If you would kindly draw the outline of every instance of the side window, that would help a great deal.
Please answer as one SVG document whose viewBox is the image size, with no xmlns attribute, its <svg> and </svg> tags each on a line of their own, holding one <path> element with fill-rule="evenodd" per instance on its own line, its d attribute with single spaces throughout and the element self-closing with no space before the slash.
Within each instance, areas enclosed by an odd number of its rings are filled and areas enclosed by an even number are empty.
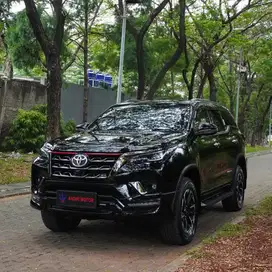
<svg viewBox="0 0 272 272">
<path fill-rule="evenodd" d="M 224 121 L 227 127 L 228 126 L 235 126 L 236 128 L 236 124 L 233 117 L 232 116 L 227 110 L 221 110 L 221 115 L 224 120 Z"/>
<path fill-rule="evenodd" d="M 212 123 L 216 125 L 218 127 L 218 131 L 224 131 L 225 129 L 225 124 L 223 120 L 222 119 L 220 112 L 215 110 L 211 110 L 210 113 L 212 121 Z"/>
<path fill-rule="evenodd" d="M 207 110 L 203 109 L 199 109 L 197 112 L 195 121 L 195 125 L 198 126 L 202 123 L 210 123 L 210 120 L 209 115 Z"/>
</svg>

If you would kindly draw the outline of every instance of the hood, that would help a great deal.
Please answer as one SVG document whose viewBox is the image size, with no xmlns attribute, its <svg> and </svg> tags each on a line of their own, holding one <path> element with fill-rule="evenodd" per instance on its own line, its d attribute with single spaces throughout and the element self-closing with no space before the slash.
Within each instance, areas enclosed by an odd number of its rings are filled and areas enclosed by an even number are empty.
<svg viewBox="0 0 272 272">
<path fill-rule="evenodd" d="M 170 145 L 180 141 L 185 138 L 185 134 L 177 133 L 170 133 L 154 132 L 146 133 L 142 132 L 140 133 L 102 132 L 95 132 L 95 135 L 88 132 L 83 132 L 74 135 L 68 138 L 59 138 L 49 143 L 53 146 L 53 150 L 58 151 L 71 151 L 78 152 L 82 151 L 87 152 L 121 152 L 119 153 L 134 151 L 142 151 L 151 149 L 164 148 Z"/>
</svg>

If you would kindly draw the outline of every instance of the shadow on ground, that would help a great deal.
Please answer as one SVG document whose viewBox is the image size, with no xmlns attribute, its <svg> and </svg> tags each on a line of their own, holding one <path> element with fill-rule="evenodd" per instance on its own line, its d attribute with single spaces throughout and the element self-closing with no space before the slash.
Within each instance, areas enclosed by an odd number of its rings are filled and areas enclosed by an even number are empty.
<svg viewBox="0 0 272 272">
<path fill-rule="evenodd" d="M 136 250 L 142 247 L 150 247 L 163 248 L 168 247 L 172 248 L 175 247 L 181 249 L 180 246 L 171 246 L 163 244 L 160 238 L 156 225 L 149 222 L 142 222 L 134 225 L 118 223 L 112 221 L 100 220 L 89 221 L 83 220 L 80 225 L 77 231 L 68 233 L 55 233 L 51 232 L 45 228 L 43 231 L 34 237 L 36 242 L 54 247 L 57 244 L 64 248 L 75 248 L 89 250 L 95 249 L 96 250 L 110 249 L 114 250 L 121 247 L 129 247 L 132 251 L 134 246 Z M 235 213 L 226 213 L 220 204 L 212 208 L 204 209 L 201 213 L 196 236 L 192 244 L 182 248 L 182 249 L 186 249 L 198 243 L 208 235 L 212 234 L 217 228 L 225 223 L 230 221 L 241 214 L 241 212 Z"/>
</svg>

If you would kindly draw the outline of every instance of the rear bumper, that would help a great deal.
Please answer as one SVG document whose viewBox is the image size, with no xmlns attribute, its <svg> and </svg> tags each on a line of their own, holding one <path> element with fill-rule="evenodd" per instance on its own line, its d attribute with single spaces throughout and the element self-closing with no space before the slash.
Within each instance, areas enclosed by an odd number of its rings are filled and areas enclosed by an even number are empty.
<svg viewBox="0 0 272 272">
<path fill-rule="evenodd" d="M 99 218 L 108 219 L 116 217 L 137 216 L 142 216 L 159 214 L 163 210 L 162 208 L 173 199 L 174 193 L 160 194 L 147 194 L 143 196 L 132 199 L 119 199 L 112 196 L 101 195 L 97 195 L 97 207 L 95 208 L 61 207 L 56 204 L 56 196 L 46 196 L 41 194 L 37 194 L 32 193 L 30 204 L 33 208 L 40 210 L 48 210 L 70 214 L 75 214 L 85 219 L 95 219 Z"/>
</svg>

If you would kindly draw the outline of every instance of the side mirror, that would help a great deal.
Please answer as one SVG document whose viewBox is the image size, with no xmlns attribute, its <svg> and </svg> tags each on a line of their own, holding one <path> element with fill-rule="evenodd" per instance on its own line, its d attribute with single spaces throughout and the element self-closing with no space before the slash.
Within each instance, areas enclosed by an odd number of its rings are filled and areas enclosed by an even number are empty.
<svg viewBox="0 0 272 272">
<path fill-rule="evenodd" d="M 89 125 L 89 123 L 87 122 L 80 124 L 76 126 L 76 131 L 78 132 L 82 132 L 86 130 Z"/>
<path fill-rule="evenodd" d="M 218 129 L 216 125 L 208 123 L 200 123 L 198 127 L 194 129 L 195 135 L 199 135 L 197 136 L 204 135 L 212 135 L 217 133 L 218 131 Z"/>
</svg>

